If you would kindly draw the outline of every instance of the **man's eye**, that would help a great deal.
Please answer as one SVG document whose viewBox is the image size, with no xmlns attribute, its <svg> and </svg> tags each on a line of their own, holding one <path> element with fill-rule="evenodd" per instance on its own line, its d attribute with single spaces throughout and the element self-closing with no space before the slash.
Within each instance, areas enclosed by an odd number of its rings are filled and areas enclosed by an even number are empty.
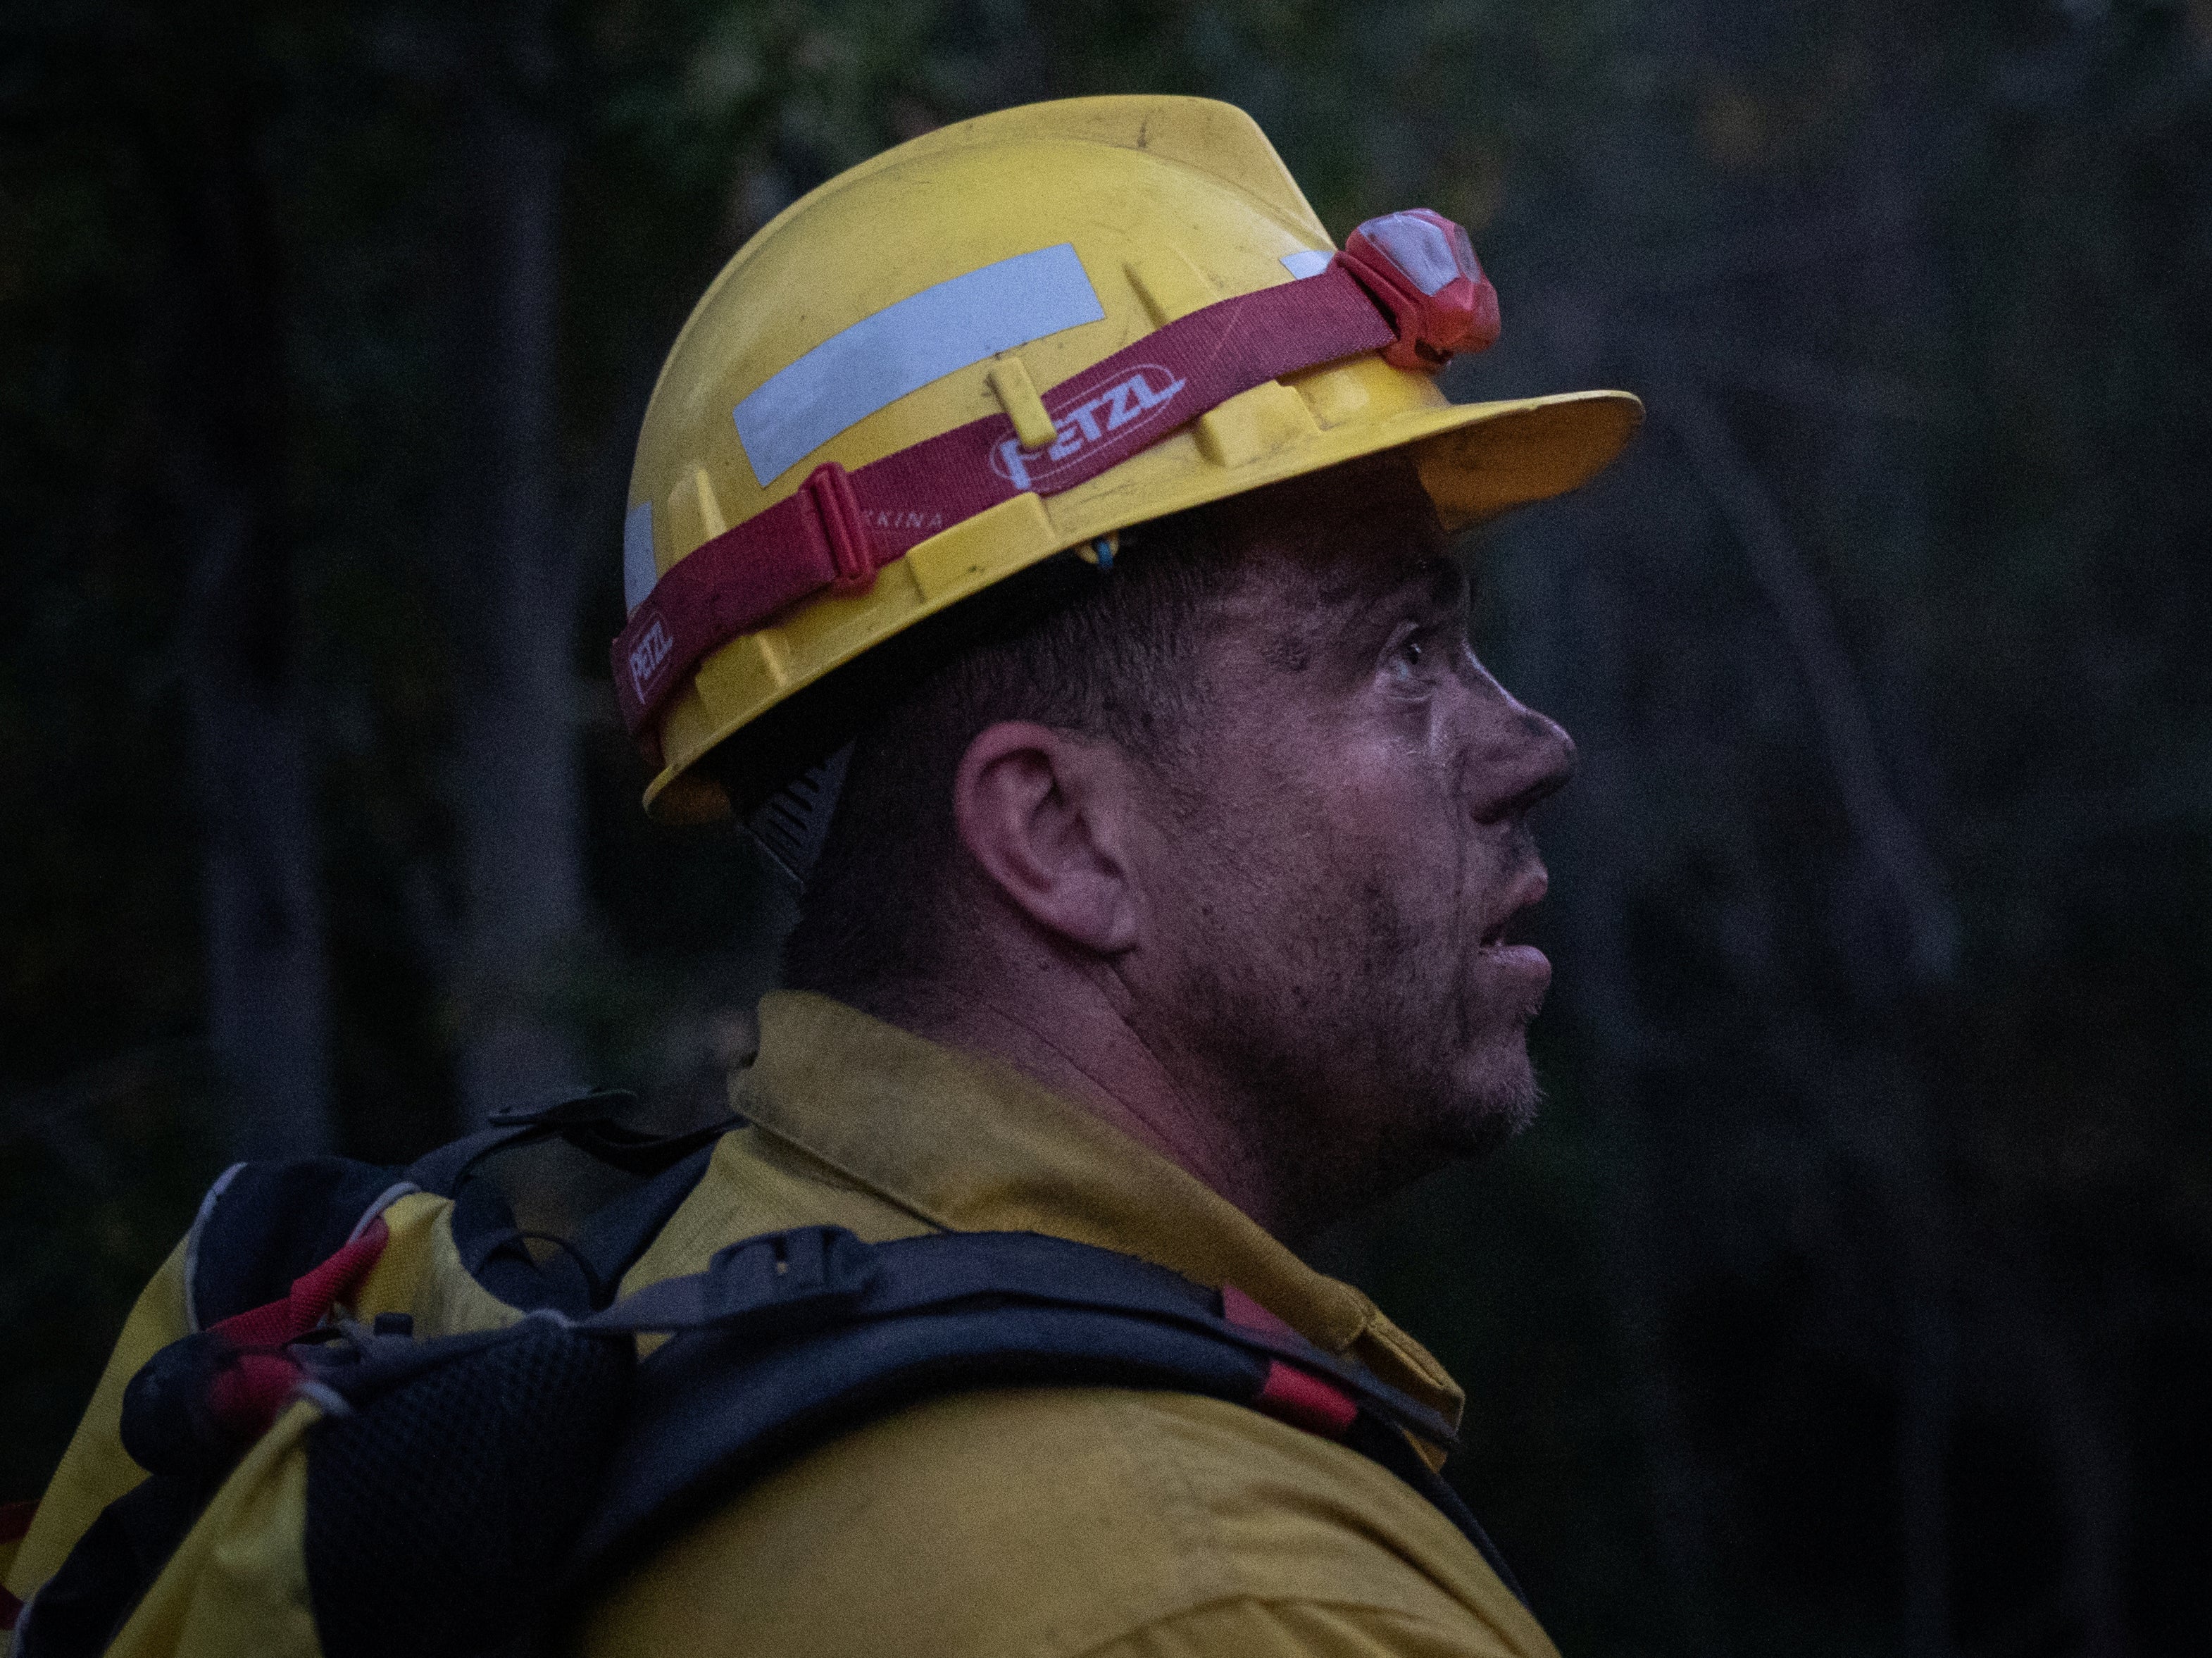
<svg viewBox="0 0 2212 1658">
<path fill-rule="evenodd" d="M 1388 661 L 1389 671 L 1396 677 L 1409 678 L 1416 676 L 1421 671 L 1430 641 L 1425 633 L 1415 632 L 1397 641 L 1391 650 Z"/>
</svg>

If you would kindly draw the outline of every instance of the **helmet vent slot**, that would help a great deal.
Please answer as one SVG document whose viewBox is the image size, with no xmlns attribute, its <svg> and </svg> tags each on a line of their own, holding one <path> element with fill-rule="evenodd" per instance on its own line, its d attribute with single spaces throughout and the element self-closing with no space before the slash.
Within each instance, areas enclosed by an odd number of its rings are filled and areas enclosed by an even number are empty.
<svg viewBox="0 0 2212 1658">
<path fill-rule="evenodd" d="M 772 796 L 746 820 L 747 831 L 774 862 L 802 891 L 822 851 L 852 752 L 849 743 L 819 764 L 805 772 Z"/>
</svg>

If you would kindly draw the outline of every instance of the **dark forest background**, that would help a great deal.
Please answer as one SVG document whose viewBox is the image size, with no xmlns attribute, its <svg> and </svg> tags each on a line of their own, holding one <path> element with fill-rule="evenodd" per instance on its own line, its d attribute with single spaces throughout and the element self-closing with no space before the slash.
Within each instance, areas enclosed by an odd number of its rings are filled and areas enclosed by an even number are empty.
<svg viewBox="0 0 2212 1658">
<path fill-rule="evenodd" d="M 1542 1125 L 1489 1167 L 1442 1176 L 1327 1248 L 1469 1383 L 1471 1442 L 1455 1469 L 1568 1654 L 2115 1655 L 2206 1649 L 2203 1486 L 2212 1463 L 2212 6 L 2204 0 L 15 0 L 0 19 L 0 1497 L 37 1491 L 133 1294 L 233 1155 L 316 1150 L 404 1158 L 501 1100 L 572 1076 L 696 1096 L 744 1046 L 787 903 L 737 835 L 649 827 L 605 677 L 630 444 L 661 352 L 720 261 L 794 194 L 894 141 L 989 107 L 1074 93 L 1170 89 L 1229 98 L 1261 119 L 1336 234 L 1377 210 L 1423 203 L 1468 222 L 1505 299 L 1506 343 L 1450 372 L 1460 398 L 1621 384 L 1647 398 L 1650 425 L 1614 475 L 1486 535 L 1479 641 L 1506 681 L 1577 732 L 1583 773 L 1542 823 L 1556 880 L 1542 928 L 1559 974 L 1538 1040 L 1551 1097 Z"/>
</svg>

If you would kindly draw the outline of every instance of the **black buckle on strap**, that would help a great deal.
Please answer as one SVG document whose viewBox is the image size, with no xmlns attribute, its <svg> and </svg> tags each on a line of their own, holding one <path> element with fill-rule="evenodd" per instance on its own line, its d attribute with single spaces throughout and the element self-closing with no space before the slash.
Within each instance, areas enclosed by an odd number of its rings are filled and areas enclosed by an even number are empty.
<svg viewBox="0 0 2212 1658">
<path fill-rule="evenodd" d="M 873 1249 L 844 1228 L 823 1225 L 793 1229 L 748 1239 L 726 1247 L 712 1257 L 704 1272 L 703 1311 L 707 1321 L 718 1326 L 784 1330 L 826 1321 L 847 1312 L 863 1298 L 874 1282 L 879 1271 Z"/>
</svg>

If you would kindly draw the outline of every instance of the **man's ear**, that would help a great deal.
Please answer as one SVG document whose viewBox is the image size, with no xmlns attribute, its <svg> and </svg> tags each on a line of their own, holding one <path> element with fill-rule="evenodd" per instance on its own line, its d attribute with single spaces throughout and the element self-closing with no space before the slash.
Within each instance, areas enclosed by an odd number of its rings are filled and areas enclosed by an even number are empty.
<svg viewBox="0 0 2212 1658">
<path fill-rule="evenodd" d="M 1127 760 L 1111 742 L 1080 739 L 1038 724 L 1012 721 L 992 725 L 970 741 L 954 780 L 953 808 L 958 833 L 968 851 L 1007 899 L 1041 926 L 1091 954 L 1122 954 L 1137 943 L 1139 908 L 1127 859 L 1127 818 L 1133 803 Z"/>
</svg>

